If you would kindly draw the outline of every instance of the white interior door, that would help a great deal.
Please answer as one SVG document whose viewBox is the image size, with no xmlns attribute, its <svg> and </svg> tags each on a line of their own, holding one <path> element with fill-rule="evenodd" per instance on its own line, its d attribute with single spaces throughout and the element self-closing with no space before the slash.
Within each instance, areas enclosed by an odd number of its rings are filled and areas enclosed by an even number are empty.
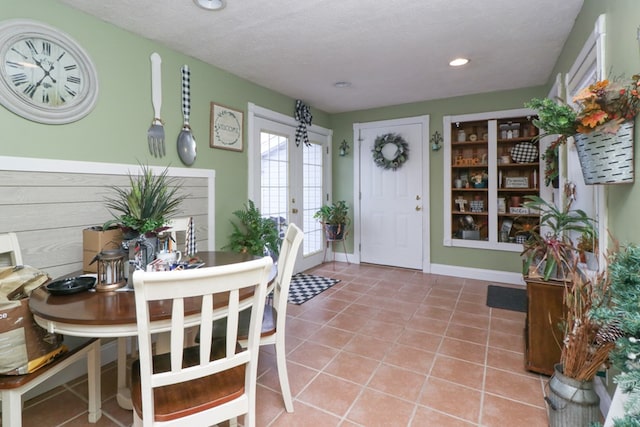
<svg viewBox="0 0 640 427">
<path fill-rule="evenodd" d="M 417 118 L 368 123 L 359 125 L 360 153 L 360 175 L 359 179 L 360 191 L 360 258 L 362 262 L 423 270 L 423 262 L 426 258 L 424 251 L 424 229 L 428 227 L 428 204 L 424 197 L 423 188 L 423 163 L 423 148 L 427 123 L 426 118 Z M 385 169 L 374 164 L 371 154 L 376 138 L 389 133 L 399 134 L 409 145 L 408 160 L 397 170 Z"/>
<path fill-rule="evenodd" d="M 259 207 L 263 216 L 271 217 L 279 223 L 286 224 L 282 228 L 283 235 L 287 223 L 295 223 L 304 231 L 304 238 L 296 264 L 295 271 L 303 271 L 321 263 L 323 254 L 323 236 L 320 224 L 312 216 L 323 203 L 323 196 L 326 192 L 329 167 L 327 149 L 329 140 L 327 135 L 309 132 L 310 146 L 295 146 L 295 126 L 261 117 L 254 117 L 253 122 L 253 132 L 252 139 L 257 155 L 253 168 L 259 168 L 260 172 L 253 180 L 256 188 L 249 193 L 255 194 L 254 200 Z"/>
</svg>

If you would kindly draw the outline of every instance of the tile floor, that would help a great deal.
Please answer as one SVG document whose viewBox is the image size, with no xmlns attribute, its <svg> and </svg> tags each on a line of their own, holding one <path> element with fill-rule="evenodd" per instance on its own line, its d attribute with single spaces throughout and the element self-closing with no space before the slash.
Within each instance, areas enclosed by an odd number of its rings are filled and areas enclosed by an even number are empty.
<svg viewBox="0 0 640 427">
<path fill-rule="evenodd" d="M 327 263 L 313 270 L 317 274 L 341 279 L 340 283 L 300 306 L 290 305 L 287 323 L 287 342 L 290 380 L 294 397 L 295 413 L 285 413 L 281 399 L 273 348 L 263 348 L 260 360 L 257 402 L 257 426 L 350 426 L 525 427 L 548 426 L 543 394 L 547 378 L 523 370 L 523 313 L 488 308 L 485 304 L 488 282 L 423 274 L 419 272 L 386 267 Z M 86 382 L 81 378 L 25 403 L 23 417 L 25 427 L 61 426 L 88 426 L 86 415 Z M 109 364 L 102 370 L 103 415 L 96 427 L 132 425 L 131 412 L 119 408 L 115 400 L 115 364 Z"/>
</svg>

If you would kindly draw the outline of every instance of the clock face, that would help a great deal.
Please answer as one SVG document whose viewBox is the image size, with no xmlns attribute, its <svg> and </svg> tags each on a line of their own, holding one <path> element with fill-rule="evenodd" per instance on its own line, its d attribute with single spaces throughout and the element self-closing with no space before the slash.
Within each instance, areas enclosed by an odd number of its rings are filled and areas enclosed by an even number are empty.
<svg viewBox="0 0 640 427">
<path fill-rule="evenodd" d="M 43 123 L 54 124 L 67 123 L 78 120 L 90 112 L 94 106 L 97 99 L 97 77 L 94 66 L 85 52 L 73 39 L 58 30 L 34 21 L 22 20 L 0 21 L 0 103 L 13 112 L 28 119 Z"/>
<path fill-rule="evenodd" d="M 57 108 L 73 104 L 82 91 L 84 78 L 77 60 L 67 49 L 49 40 L 36 37 L 26 37 L 10 45 L 3 59 L 4 72 L 12 85 L 14 93 L 29 102 L 47 107 Z"/>
</svg>

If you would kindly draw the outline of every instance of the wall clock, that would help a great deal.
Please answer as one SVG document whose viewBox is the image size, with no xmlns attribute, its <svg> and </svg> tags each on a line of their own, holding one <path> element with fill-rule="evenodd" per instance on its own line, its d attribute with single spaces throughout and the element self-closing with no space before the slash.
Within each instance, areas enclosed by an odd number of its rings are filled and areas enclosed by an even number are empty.
<svg viewBox="0 0 640 427">
<path fill-rule="evenodd" d="M 84 49 L 72 38 L 59 30 L 35 21 L 18 19 L 0 22 L 0 103 L 11 111 L 27 119 L 46 124 L 62 124 L 76 121 L 87 115 L 93 108 L 97 100 L 98 90 L 97 74 L 94 66 Z"/>
</svg>

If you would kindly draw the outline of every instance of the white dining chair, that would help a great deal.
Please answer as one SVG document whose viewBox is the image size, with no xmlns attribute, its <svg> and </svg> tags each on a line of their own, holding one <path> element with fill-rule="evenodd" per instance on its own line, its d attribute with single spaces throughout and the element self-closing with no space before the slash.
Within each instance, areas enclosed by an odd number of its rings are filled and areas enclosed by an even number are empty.
<svg viewBox="0 0 640 427">
<path fill-rule="evenodd" d="M 263 307 L 272 261 L 270 256 L 246 262 L 183 271 L 153 272 L 136 271 L 133 275 L 138 331 L 139 358 L 132 366 L 131 379 L 135 426 L 209 426 L 244 415 L 244 427 L 255 427 L 255 409 L 258 348 Z M 170 353 L 152 355 L 152 337 L 149 313 L 151 304 L 159 303 L 168 308 L 168 319 L 163 328 L 157 329 L 157 333 L 170 332 Z M 247 348 L 243 350 L 237 343 L 237 334 L 241 295 L 248 295 L 249 301 L 255 308 L 251 317 Z M 213 313 L 226 313 L 228 327 L 225 338 L 212 340 Z M 183 344 L 185 328 L 200 324 L 201 340 L 197 346 L 184 348 Z M 200 315 L 184 317 L 185 298 L 202 298 Z"/>
<path fill-rule="evenodd" d="M 184 239 L 186 239 L 186 233 L 189 227 L 189 223 L 192 217 L 184 217 L 182 218 L 174 218 L 170 219 L 168 225 L 169 229 L 166 231 L 170 232 L 170 236 L 177 245 L 178 241 L 177 237 L 177 233 L 185 232 L 185 237 L 181 241 L 182 245 L 184 245 Z M 177 250 L 181 250 L 183 249 L 175 248 Z"/>
<path fill-rule="evenodd" d="M 8 257 L 9 265 L 22 265 L 23 261 L 21 252 L 16 233 L 4 233 L 0 235 L 0 254 L 3 258 Z M 0 261 L 0 265 L 2 264 Z"/>
<path fill-rule="evenodd" d="M 287 227 L 280 250 L 277 265 L 277 274 L 273 288 L 273 298 L 268 298 L 265 303 L 260 342 L 260 346 L 267 345 L 275 345 L 277 367 L 282 396 L 287 412 L 294 412 L 293 401 L 290 389 L 286 360 L 285 333 L 286 315 L 290 285 L 299 248 L 303 240 L 304 232 L 293 223 Z M 246 339 L 248 328 L 251 310 L 246 310 L 241 313 L 239 329 L 240 343 L 243 347 L 247 345 Z M 226 325 L 223 321 L 214 323 L 214 337 L 224 336 L 226 332 Z"/>
<path fill-rule="evenodd" d="M 26 393 L 73 364 L 85 357 L 87 358 L 88 380 L 88 421 L 95 424 L 101 416 L 100 377 L 100 352 L 101 346 L 100 339 L 90 339 L 72 350 L 63 354 L 53 361 L 44 365 L 33 372 L 22 375 L 0 375 L 0 398 L 2 402 L 2 426 L 20 427 L 22 423 L 22 397 Z M 0 237 L 0 255 L 8 254 L 11 265 L 22 265 L 23 263 L 19 242 L 15 233 L 2 233 Z"/>
<path fill-rule="evenodd" d="M 299 248 L 303 240 L 304 232 L 292 222 L 287 228 L 280 250 L 277 264 L 278 272 L 275 281 L 272 301 L 267 301 L 263 323 L 260 345 L 275 345 L 278 373 L 282 396 L 287 412 L 294 412 L 293 403 L 289 382 L 286 362 L 285 333 L 286 314 L 288 302 L 289 289 Z"/>
</svg>

